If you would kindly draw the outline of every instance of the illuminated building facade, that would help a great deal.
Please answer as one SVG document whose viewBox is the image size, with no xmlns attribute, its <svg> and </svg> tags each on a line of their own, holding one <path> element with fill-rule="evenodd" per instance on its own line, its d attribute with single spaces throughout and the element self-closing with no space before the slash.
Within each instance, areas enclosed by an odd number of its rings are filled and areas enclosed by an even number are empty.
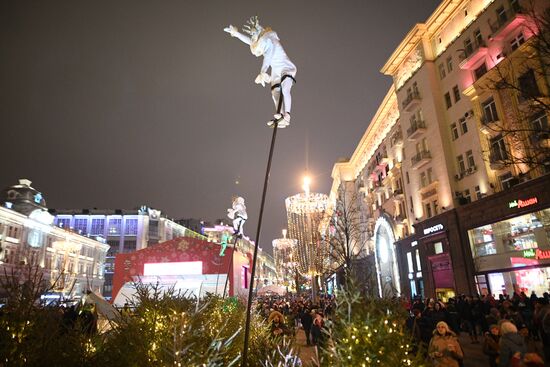
<svg viewBox="0 0 550 367">
<path fill-rule="evenodd" d="M 43 276 L 43 280 L 50 283 L 44 286 L 51 286 L 55 297 L 64 296 L 69 298 L 80 297 L 85 291 L 90 290 L 101 294 L 104 281 L 104 268 L 105 256 L 109 246 L 100 239 L 93 237 L 86 237 L 72 231 L 61 229 L 54 225 L 54 217 L 48 213 L 45 200 L 42 193 L 32 187 L 29 180 L 21 179 L 18 184 L 7 188 L 0 195 L 1 206 L 0 211 L 0 274 L 18 274 L 18 276 L 28 276 L 24 269 L 27 265 L 38 266 Z"/>
<path fill-rule="evenodd" d="M 522 157 L 530 151 L 548 152 L 548 135 L 536 132 L 548 130 L 548 110 L 530 114 L 529 101 L 522 92 L 498 89 L 504 77 L 513 72 L 517 73 L 512 82 L 530 94 L 549 97 L 549 73 L 535 74 L 541 60 L 531 56 L 534 36 L 538 31 L 534 19 L 549 3 L 544 1 L 491 0 L 454 1 L 444 0 L 424 23 L 414 25 L 380 71 L 393 78 L 393 85 L 351 159 L 335 165 L 333 191 L 344 181 L 353 183 L 357 191 L 365 193 L 365 216 L 378 227 L 365 233 L 372 237 L 379 277 L 389 279 L 381 273 L 379 246 L 393 238 L 400 285 L 403 296 L 437 296 L 444 299 L 460 293 L 501 293 L 521 289 L 530 291 L 548 288 L 548 282 L 533 286 L 533 276 L 523 274 L 524 270 L 512 270 L 518 267 L 544 272 L 545 264 L 541 257 L 548 241 L 540 234 L 548 225 L 546 210 L 550 206 L 544 191 L 536 192 L 542 181 L 548 180 L 549 164 L 548 156 L 543 157 L 543 164 L 530 166 L 520 160 L 507 164 L 511 157 Z M 398 140 L 401 159 L 396 155 L 393 160 L 402 185 L 397 187 L 395 178 L 387 179 L 393 167 L 389 162 L 380 174 L 380 165 L 369 160 L 384 161 L 384 145 L 389 159 L 393 140 Z M 529 207 L 493 212 L 487 203 L 497 208 L 506 207 L 513 197 L 523 201 L 537 196 L 537 203 Z M 402 200 L 395 201 L 393 209 L 389 204 L 373 205 L 373 200 L 389 192 L 390 182 Z M 518 144 L 501 129 L 515 125 L 528 131 Z M 540 257 L 532 261 L 521 260 L 524 250 L 528 254 L 538 249 Z M 514 249 L 506 252 L 502 243 L 509 235 L 514 241 Z M 393 98 L 395 103 L 386 127 L 383 116 Z M 393 139 L 391 130 L 400 130 L 402 139 Z M 372 172 L 381 177 L 373 177 L 374 186 L 368 182 Z M 379 241 L 376 229 L 382 229 L 383 241 Z M 485 213 L 485 219 L 474 215 L 477 211 Z M 541 272 L 540 279 L 548 278 Z"/>
<path fill-rule="evenodd" d="M 310 192 L 306 183 L 304 193 L 300 193 L 285 199 L 287 215 L 288 227 L 288 237 L 296 240 L 296 245 L 293 257 L 297 263 L 297 268 L 300 274 L 311 277 L 314 293 L 317 288 L 318 276 L 324 273 L 328 267 L 328 261 L 326 248 L 325 244 L 321 241 L 320 225 L 324 217 L 329 204 L 328 196 L 323 194 Z"/>
<path fill-rule="evenodd" d="M 127 253 L 142 249 L 154 244 L 180 237 L 191 237 L 204 238 L 204 236 L 188 229 L 163 215 L 162 211 L 143 206 L 138 210 L 86 209 L 53 209 L 49 211 L 55 216 L 54 225 L 84 235 L 104 238 L 109 247 L 107 254 L 105 266 L 105 280 L 103 296 L 107 298 L 111 298 L 114 269 L 114 259 L 117 253 Z"/>
</svg>

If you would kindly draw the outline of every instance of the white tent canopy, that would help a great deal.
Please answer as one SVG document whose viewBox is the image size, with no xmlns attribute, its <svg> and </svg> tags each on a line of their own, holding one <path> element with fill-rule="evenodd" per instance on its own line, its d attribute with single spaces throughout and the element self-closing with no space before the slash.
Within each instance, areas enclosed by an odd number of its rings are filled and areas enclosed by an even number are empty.
<svg viewBox="0 0 550 367">
<path fill-rule="evenodd" d="M 287 293 L 285 287 L 276 285 L 268 285 L 270 286 L 265 286 L 258 290 L 257 294 L 259 295 L 263 295 L 271 293 L 273 294 L 284 295 Z"/>
</svg>

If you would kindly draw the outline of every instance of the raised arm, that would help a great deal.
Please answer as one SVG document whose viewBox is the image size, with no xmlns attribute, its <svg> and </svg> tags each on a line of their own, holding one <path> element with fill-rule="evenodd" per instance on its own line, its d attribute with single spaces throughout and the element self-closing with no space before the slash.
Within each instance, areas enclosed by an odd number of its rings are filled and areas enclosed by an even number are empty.
<svg viewBox="0 0 550 367">
<path fill-rule="evenodd" d="M 232 25 L 227 26 L 229 27 L 224 28 L 224 31 L 228 33 L 233 37 L 237 38 L 246 44 L 249 45 L 251 44 L 251 38 L 243 34 L 238 31 L 237 27 L 236 27 Z"/>
</svg>

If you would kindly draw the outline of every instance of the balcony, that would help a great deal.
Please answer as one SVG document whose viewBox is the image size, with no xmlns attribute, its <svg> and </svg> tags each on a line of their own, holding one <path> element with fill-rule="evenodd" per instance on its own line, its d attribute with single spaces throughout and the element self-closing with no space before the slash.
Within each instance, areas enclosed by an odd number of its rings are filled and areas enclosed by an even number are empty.
<svg viewBox="0 0 550 367">
<path fill-rule="evenodd" d="M 407 129 L 407 139 L 410 141 L 415 141 L 422 133 L 426 131 L 426 126 L 424 121 L 420 120 L 416 121 L 412 121 L 411 123 L 411 127 Z"/>
<path fill-rule="evenodd" d="M 414 108 L 420 104 L 421 100 L 420 94 L 417 89 L 410 94 L 408 94 L 406 98 L 402 103 L 402 107 L 405 111 L 409 112 L 413 110 Z"/>
<path fill-rule="evenodd" d="M 431 154 L 428 150 L 424 150 L 419 152 L 411 158 L 411 165 L 414 170 L 416 170 L 428 163 L 431 159 Z"/>
<path fill-rule="evenodd" d="M 493 170 L 498 170 L 503 169 L 506 165 L 505 161 L 509 158 L 508 157 L 507 152 L 500 149 L 491 149 L 489 154 L 489 158 L 490 168 Z"/>
<path fill-rule="evenodd" d="M 459 65 L 460 69 L 465 70 L 470 70 L 478 66 L 478 62 L 486 57 L 488 50 L 486 46 L 484 41 L 477 41 L 472 44 L 469 44 L 463 51 L 460 57 L 461 61 Z"/>
<path fill-rule="evenodd" d="M 398 188 L 398 189 L 393 190 L 393 197 L 394 201 L 399 201 L 404 199 L 404 194 L 402 189 Z"/>
<path fill-rule="evenodd" d="M 419 192 L 420 195 L 422 200 L 425 200 L 437 195 L 438 191 L 438 181 L 436 180 L 429 183 L 425 186 L 420 189 Z"/>
<path fill-rule="evenodd" d="M 483 115 L 481 118 L 481 124 L 480 128 L 481 132 L 485 134 L 486 135 L 494 136 L 502 132 L 502 128 L 500 126 L 500 121 L 498 117 L 499 116 L 493 116 Z"/>
<path fill-rule="evenodd" d="M 403 136 L 401 132 L 398 132 L 391 137 L 391 142 L 392 146 L 399 146 L 399 147 L 403 146 Z"/>
<path fill-rule="evenodd" d="M 522 14 L 522 10 L 518 8 L 519 9 L 509 9 L 502 13 L 495 22 L 489 22 L 492 34 L 489 38 L 492 40 L 500 41 L 506 38 L 512 32 L 520 26 L 528 21 L 528 15 Z"/>
</svg>

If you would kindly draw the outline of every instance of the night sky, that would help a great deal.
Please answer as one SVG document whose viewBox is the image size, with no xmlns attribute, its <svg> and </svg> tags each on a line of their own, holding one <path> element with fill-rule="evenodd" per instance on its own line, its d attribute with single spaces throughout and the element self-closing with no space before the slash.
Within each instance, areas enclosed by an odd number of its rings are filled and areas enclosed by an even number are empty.
<svg viewBox="0 0 550 367">
<path fill-rule="evenodd" d="M 223 218 L 234 194 L 245 197 L 249 216 L 244 232 L 254 240 L 264 176 L 272 130 L 265 126 L 274 111 L 269 89 L 253 84 L 262 62 L 251 54 L 248 46 L 222 31 L 229 23 L 241 27 L 250 16 L 258 15 L 263 26 L 271 26 L 278 34 L 287 53 L 298 68 L 297 83 L 292 90 L 293 102 L 291 128 L 278 131 L 260 246 L 271 252 L 271 242 L 286 225 L 285 198 L 301 191 L 301 180 L 307 168 L 313 180 L 312 191 L 328 193 L 332 182 L 330 175 L 334 161 L 351 155 L 392 81 L 378 71 L 413 25 L 425 21 L 441 1 L 436 0 L 270 1 L 46 1 L 0 0 L 0 93 L 1 153 L 0 189 L 16 183 L 18 178 L 28 178 L 44 195 L 49 208 L 113 208 L 130 209 L 145 205 L 160 209 L 171 218 Z"/>
</svg>

